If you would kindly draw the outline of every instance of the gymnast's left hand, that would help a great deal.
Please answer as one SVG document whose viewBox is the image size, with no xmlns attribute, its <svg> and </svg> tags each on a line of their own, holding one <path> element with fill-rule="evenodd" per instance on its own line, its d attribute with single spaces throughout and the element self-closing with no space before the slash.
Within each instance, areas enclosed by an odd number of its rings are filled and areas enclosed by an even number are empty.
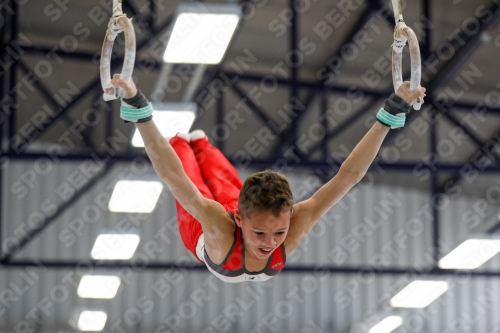
<svg viewBox="0 0 500 333">
<path fill-rule="evenodd" d="M 412 104 L 419 96 L 423 104 L 426 89 L 423 87 L 418 88 L 416 91 L 410 91 L 410 83 L 409 81 L 405 81 L 398 89 L 396 92 L 396 96 L 397 95 L 404 100 L 409 104 Z"/>
<path fill-rule="evenodd" d="M 124 92 L 124 96 L 121 97 L 125 98 L 131 98 L 136 96 L 138 91 L 135 84 L 132 79 L 132 78 L 127 82 L 123 80 L 120 78 L 120 74 L 114 74 L 113 79 L 112 77 L 111 83 L 114 87 L 118 87 L 122 88 Z M 113 93 L 112 88 L 110 89 L 106 89 L 106 93 L 110 94 Z"/>
</svg>

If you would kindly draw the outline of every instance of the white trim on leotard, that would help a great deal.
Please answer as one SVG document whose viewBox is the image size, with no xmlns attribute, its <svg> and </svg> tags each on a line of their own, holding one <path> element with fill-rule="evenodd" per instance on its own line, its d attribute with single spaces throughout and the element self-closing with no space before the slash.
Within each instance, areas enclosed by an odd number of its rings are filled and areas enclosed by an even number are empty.
<svg viewBox="0 0 500 333">
<path fill-rule="evenodd" d="M 239 283 L 247 281 L 258 282 L 266 281 L 272 278 L 273 276 L 268 275 L 264 273 L 252 275 L 244 273 L 238 276 L 234 277 L 229 277 L 221 274 L 212 269 L 205 259 L 205 252 L 204 235 L 202 234 L 199 238 L 197 243 L 196 250 L 197 257 L 204 262 L 210 272 L 220 279 L 225 282 L 232 283 Z"/>
</svg>

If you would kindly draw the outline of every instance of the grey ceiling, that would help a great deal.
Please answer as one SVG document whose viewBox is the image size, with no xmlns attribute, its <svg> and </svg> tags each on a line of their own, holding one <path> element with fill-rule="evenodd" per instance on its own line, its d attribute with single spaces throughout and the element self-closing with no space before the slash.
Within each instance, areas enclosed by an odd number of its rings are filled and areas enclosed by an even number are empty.
<svg viewBox="0 0 500 333">
<path fill-rule="evenodd" d="M 117 102 L 109 103 L 111 111 L 94 103 L 101 100 L 98 59 L 109 15 L 105 9 L 111 1 L 64 1 L 32 0 L 19 2 L 19 35 L 24 50 L 20 54 L 19 80 L 30 71 L 41 85 L 31 92 L 25 85 L 21 89 L 27 97 L 16 94 L 20 105 L 16 110 L 17 124 L 15 132 L 21 133 L 22 126 L 46 104 L 55 107 L 45 95 L 54 96 L 62 87 L 75 86 L 82 95 L 65 116 L 36 138 L 26 151 L 43 152 L 55 142 L 62 143 L 67 152 L 87 154 L 91 151 L 105 152 L 102 144 L 111 128 L 132 136 L 133 126 L 125 124 L 119 119 Z M 448 113 L 451 117 L 438 113 L 436 129 L 439 163 L 459 167 L 469 162 L 500 129 L 500 79 L 497 61 L 500 48 L 500 29 L 497 25 L 487 28 L 477 37 L 473 37 L 479 17 L 488 16 L 488 7 L 498 11 L 498 2 L 491 0 L 460 1 L 454 0 L 430 1 L 430 45 L 426 45 L 421 23 L 425 1 L 405 1 L 405 21 L 417 31 L 422 53 L 438 51 L 443 61 L 434 68 L 423 66 L 424 86 L 440 83 L 431 93 L 435 97 L 447 98 L 454 104 Z M 317 170 L 312 162 L 324 162 L 327 155 L 334 158 L 346 158 L 346 152 L 353 148 L 373 121 L 373 117 L 392 85 L 390 75 L 383 75 L 375 86 L 371 86 L 362 78 L 366 73 L 375 69 L 392 45 L 392 25 L 380 14 L 390 10 L 390 1 L 384 1 L 380 10 L 378 1 L 346 1 L 302 0 L 300 4 L 303 9 L 298 18 L 298 38 L 315 50 L 305 55 L 298 72 L 302 85 L 298 92 L 302 103 L 311 98 L 310 107 L 297 125 L 297 136 L 311 136 L 309 131 L 322 115 L 320 77 L 331 57 L 339 52 L 361 17 L 372 5 L 372 26 L 364 28 L 366 44 L 350 44 L 355 56 L 344 55 L 344 63 L 339 72 L 325 89 L 333 91 L 326 98 L 334 126 L 330 124 L 330 131 L 337 131 L 361 109 L 368 109 L 326 145 L 326 153 L 321 149 L 307 157 L 306 172 L 311 173 Z M 280 0 L 257 0 L 248 4 L 248 11 L 221 67 L 209 67 L 200 88 L 201 93 L 219 73 L 244 72 L 236 87 L 245 95 L 257 87 L 263 92 L 257 104 L 265 116 L 280 125 L 285 122 L 281 112 L 290 100 L 290 89 L 286 83 L 272 94 L 262 91 L 258 78 L 271 73 L 283 81 L 289 81 L 290 71 L 285 65 L 286 74 L 273 72 L 277 65 L 286 60 L 290 47 L 290 28 L 278 36 L 273 27 L 283 22 L 290 1 Z M 382 148 L 379 163 L 392 164 L 414 163 L 418 169 L 373 171 L 376 181 L 386 184 L 427 189 L 431 187 L 431 177 L 423 177 L 418 164 L 433 165 L 431 142 L 432 107 L 424 106 L 409 125 Z M 153 91 L 159 71 L 147 65 L 160 62 L 166 28 L 151 37 L 147 23 L 149 0 L 126 1 L 125 12 L 135 17 L 137 41 L 148 41 L 138 55 L 141 65 L 136 66 L 134 76 L 140 88 L 148 95 Z M 455 240 L 453 221 L 460 219 L 467 207 L 481 202 L 475 198 L 467 202 L 465 196 L 489 197 L 497 204 L 491 185 L 498 183 L 498 173 L 485 173 L 473 178 L 461 179 L 460 186 L 462 198 L 453 205 L 456 209 L 447 215 L 446 236 Z M 252 114 L 238 111 L 245 123 L 231 131 L 223 144 L 226 155 L 233 158 L 265 124 L 252 108 Z M 70 253 L 56 247 L 46 246 L 55 240 L 55 233 L 48 232 L 45 238 L 26 250 L 29 256 L 42 253 L 46 257 L 71 258 L 87 251 L 88 244 L 80 244 Z M 97 108 L 101 118 L 100 124 L 87 128 L 87 142 L 68 131 L 70 124 L 82 119 L 89 108 Z M 193 127 L 205 130 L 214 142 L 213 132 L 220 104 L 215 103 L 201 110 Z M 53 287 L 48 281 L 62 278 L 67 272 L 50 272 L 42 286 L 16 305 L 21 312 L 32 306 Z M 181 0 L 156 1 L 153 30 L 163 26 Z M 283 150 L 294 143 L 276 139 L 258 157 L 269 165 L 283 157 Z M 324 39 L 315 32 L 316 27 L 335 11 L 342 12 L 346 20 Z M 226 114 L 236 110 L 241 99 L 233 87 L 225 87 L 222 112 Z M 340 324 L 329 328 L 340 330 L 359 320 L 360 313 L 349 308 L 338 315 Z M 347 113 L 341 108 L 346 96 L 344 90 L 354 86 L 367 96 L 357 103 L 348 98 L 352 109 Z M 468 296 L 459 299 L 472 299 L 475 290 L 483 290 L 485 285 L 497 286 L 493 280 L 486 278 L 473 288 L 464 291 Z M 45 182 L 49 187 L 67 178 L 74 168 L 70 165 L 53 179 Z M 122 307 L 137 299 L 142 290 L 130 288 L 124 302 L 116 301 Z M 160 300 L 150 324 L 158 327 L 165 302 Z M 10 16 L 4 9 L 4 40 L 8 42 L 11 31 Z M 462 39 L 455 38 L 456 32 L 466 28 L 472 41 L 462 48 Z M 166 96 L 167 101 L 180 101 L 188 82 L 184 82 L 180 90 Z M 28 213 L 21 202 L 11 217 L 26 220 Z M 202 281 L 201 277 L 175 296 L 186 296 Z M 37 206 L 48 191 L 42 186 L 37 186 L 35 202 Z M 336 292 L 350 282 L 335 280 L 328 292 Z M 430 229 L 425 229 L 428 237 L 414 246 L 419 249 L 430 246 Z M 19 278 L 16 272 L 8 271 L 3 287 Z M 455 169 L 439 174 L 441 184 L 455 175 Z M 13 180 L 18 179 L 27 166 L 14 165 Z M 492 156 L 490 150 L 500 156 L 497 140 L 492 140 L 487 156 Z M 411 191 L 408 200 L 421 203 L 427 199 Z M 134 284 L 144 287 L 162 277 L 149 275 L 146 285 L 134 280 Z M 480 73 L 469 82 L 464 77 L 465 73 L 473 69 Z M 242 67 L 241 58 L 252 54 L 257 59 Z M 8 74 L 2 76 L 3 94 L 9 89 Z M 56 318 L 47 326 L 58 327 L 68 318 Z M 174 257 L 183 251 L 177 244 L 169 244 Z M 485 114 L 473 110 L 478 104 L 489 108 Z M 461 313 L 447 308 L 449 321 Z M 92 229 L 84 239 L 90 242 L 97 232 Z M 4 136 L 10 131 L 9 122 L 3 122 Z M 46 56 L 53 47 L 57 48 L 57 57 Z M 122 310 L 116 310 L 114 321 L 122 317 Z M 17 226 L 12 221 L 8 230 L 12 234 Z M 359 306 L 367 306 L 361 296 L 357 301 Z M 363 202 L 373 200 L 380 194 L 375 193 Z M 448 42 L 456 43 L 452 51 L 447 47 Z M 231 299 L 230 290 L 220 297 Z M 394 281 L 387 279 L 380 284 L 391 285 Z M 316 89 L 312 96 L 306 84 Z M 377 298 L 371 293 L 367 298 L 375 302 Z M 470 134 L 462 134 L 460 123 Z M 468 233 L 461 224 L 460 235 Z M 488 206 L 488 214 L 495 212 L 494 207 Z M 49 65 L 51 74 L 43 75 Z M 384 233 L 377 244 L 385 242 Z M 4 188 L 3 197 L 11 196 Z M 2 51 L 4 61 L 9 53 Z M 440 73 L 436 82 L 434 70 Z M 410 66 L 405 56 L 405 69 Z M 216 4 L 223 1 L 204 1 Z M 60 220 L 58 228 L 65 228 Z M 444 328 L 433 322 L 433 327 Z M 374 91 L 377 96 L 369 98 Z"/>
<path fill-rule="evenodd" d="M 432 66 L 423 65 L 423 86 L 431 85 L 433 96 L 447 99 L 451 105 L 458 104 L 469 107 L 451 108 L 455 123 L 438 114 L 437 140 L 441 163 L 465 164 L 480 148 L 481 144 L 470 139 L 459 140 L 451 147 L 447 146 L 452 137 L 462 130 L 456 124 L 468 115 L 466 125 L 483 144 L 499 130 L 500 121 L 494 112 L 483 114 L 472 113 L 470 108 L 482 103 L 498 111 L 498 67 L 495 61 L 500 45 L 496 24 L 485 29 L 475 43 L 471 43 L 462 51 L 462 41 L 472 37 L 481 21 L 478 17 L 489 18 L 496 5 L 494 1 L 430 1 L 430 46 L 425 45 L 423 1 L 403 2 L 406 23 L 413 27 L 419 37 L 424 61 L 426 50 L 436 53 L 440 62 L 431 62 Z M 345 157 L 341 147 L 353 148 L 367 129 L 366 123 L 387 95 L 383 94 L 374 99 L 366 98 L 352 106 L 350 112 L 338 112 L 346 95 L 341 91 L 353 86 L 369 94 L 388 92 L 391 86 L 390 74 L 381 75 L 381 80 L 373 86 L 363 78 L 368 72 L 389 65 L 387 54 L 392 42 L 392 27 L 383 14 L 391 19 L 390 2 L 371 2 L 371 14 L 365 17 L 369 25 L 361 26 L 362 40 L 359 34 L 352 41 L 346 37 L 359 31 L 354 29 L 359 19 L 370 9 L 368 3 L 363 1 L 304 1 L 299 1 L 298 32 L 299 49 L 303 48 L 303 58 L 298 71 L 298 80 L 317 85 L 334 54 L 341 54 L 343 64 L 334 78 L 326 84 L 340 89 L 340 93 L 330 93 L 327 99 L 335 124 L 329 129 L 334 130 L 358 110 L 369 105 L 374 106 L 327 144 L 329 155 Z M 75 86 L 81 92 L 98 78 L 98 57 L 107 23 L 106 7 L 96 2 L 79 1 L 60 4 L 47 1 L 30 1 L 19 5 L 20 38 L 27 46 L 21 57 L 22 65 L 35 74 L 48 74 L 38 80 L 46 89 L 48 95 L 55 95 L 61 87 Z M 247 6 L 247 13 L 222 65 L 209 67 L 200 88 L 201 92 L 220 71 L 234 73 L 243 70 L 244 76 L 261 77 L 270 73 L 283 80 L 290 80 L 291 73 L 285 61 L 290 57 L 290 29 L 287 19 L 288 1 L 276 0 L 251 1 Z M 137 42 L 147 41 L 146 46 L 138 54 L 141 65 L 136 66 L 134 74 L 140 88 L 149 96 L 155 85 L 159 71 L 149 66 L 152 60 L 160 63 L 166 28 L 151 37 L 148 22 L 149 1 L 126 1 L 125 11 L 132 17 L 135 11 Z M 285 120 L 278 113 L 290 101 L 290 90 L 285 84 L 271 94 L 261 90 L 260 81 L 243 79 L 236 83 L 242 94 L 248 94 L 253 88 L 262 92 L 258 104 L 265 116 L 279 124 Z M 60 119 L 48 130 L 39 135 L 32 149 L 36 150 L 37 145 L 57 141 L 67 130 L 70 123 L 82 118 L 84 114 L 100 97 L 100 89 L 98 84 L 75 102 L 68 113 L 72 118 Z M 245 124 L 230 132 L 224 143 L 224 151 L 229 156 L 234 156 L 264 123 L 257 115 L 239 112 Z M 400 133 L 412 142 L 411 149 L 399 149 L 399 161 L 419 162 L 430 153 L 430 130 L 423 133 L 408 127 Z M 319 94 L 310 95 L 310 91 L 301 87 L 298 92 L 302 103 L 312 96 L 312 102 L 297 126 L 297 137 L 305 134 L 321 115 Z M 29 93 L 25 100 L 21 99 L 17 114 L 17 128 L 27 122 L 47 102 L 43 95 L 36 91 Z M 88 137 L 87 143 L 72 135 L 74 147 L 84 149 L 89 143 L 93 150 L 101 150 L 107 122 L 103 120 L 87 129 Z M 203 129 L 213 138 L 217 104 L 213 104 L 201 111 L 193 127 Z M 164 24 L 181 1 L 156 2 L 154 30 Z M 270 161 L 279 159 L 282 148 L 292 144 L 274 140 L 258 157 Z M 225 87 L 223 110 L 225 114 L 237 109 L 240 98 L 231 87 Z M 111 128 L 116 128 L 131 136 L 134 128 L 119 121 L 116 103 L 108 103 L 113 107 Z M 184 85 L 166 96 L 165 101 L 180 101 L 189 80 L 181 80 Z M 402 184 L 398 177 L 380 178 L 385 182 L 397 181 L 400 185 L 427 187 L 428 183 L 409 180 Z M 430 121 L 429 103 L 418 115 L 417 123 Z M 392 140 L 389 140 L 381 158 L 391 161 Z M 338 14 L 342 22 L 334 30 L 328 20 Z M 43 56 L 55 46 L 61 58 Z M 476 76 L 469 82 L 463 79 L 466 71 L 476 71 Z M 320 153 L 309 155 L 309 160 L 325 160 Z M 328 36 L 318 34 L 325 25 L 331 29 Z M 42 73 L 46 68 L 46 60 L 51 64 L 51 73 Z M 437 72 L 442 80 L 436 88 L 434 79 Z M 459 38 L 455 35 L 463 28 L 467 33 Z M 242 64 L 241 59 L 250 55 L 253 59 Z M 445 65 L 452 62 L 452 71 L 446 71 Z M 409 58 L 405 57 L 405 68 L 409 68 Z M 183 68 L 177 68 L 172 75 L 177 75 Z M 19 78 L 23 77 L 26 71 L 20 70 Z M 275 70 L 280 65 L 285 72 Z M 342 41 L 350 44 L 342 48 Z"/>
</svg>

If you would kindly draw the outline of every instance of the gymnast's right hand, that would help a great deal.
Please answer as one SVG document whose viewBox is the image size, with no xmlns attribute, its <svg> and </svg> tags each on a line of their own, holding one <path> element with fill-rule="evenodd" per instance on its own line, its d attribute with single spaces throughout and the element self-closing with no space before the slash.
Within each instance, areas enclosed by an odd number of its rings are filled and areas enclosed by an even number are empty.
<svg viewBox="0 0 500 333">
<path fill-rule="evenodd" d="M 130 122 L 139 123 L 146 122 L 152 119 L 153 109 L 151 103 L 147 99 L 136 87 L 132 79 L 127 82 L 121 79 L 119 74 L 115 74 L 111 82 L 113 86 L 122 88 L 124 92 L 124 95 L 121 100 L 122 104 L 120 110 L 120 117 L 126 122 Z"/>
<path fill-rule="evenodd" d="M 128 82 L 125 81 L 120 78 L 120 74 L 114 74 L 111 83 L 114 87 L 119 87 L 123 89 L 126 95 L 122 97 L 127 99 L 135 97 L 137 94 L 137 89 L 134 82 L 133 81 L 131 77 Z M 109 93 L 110 93 L 114 92 L 109 88 L 105 90 L 107 94 L 109 89 Z"/>
</svg>

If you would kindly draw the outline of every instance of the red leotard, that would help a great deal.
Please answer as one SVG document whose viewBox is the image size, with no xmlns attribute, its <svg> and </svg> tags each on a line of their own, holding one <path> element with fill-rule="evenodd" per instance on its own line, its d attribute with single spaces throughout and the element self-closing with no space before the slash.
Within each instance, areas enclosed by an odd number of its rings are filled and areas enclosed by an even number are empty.
<svg viewBox="0 0 500 333">
<path fill-rule="evenodd" d="M 220 150 L 210 144 L 206 138 L 199 139 L 189 143 L 178 136 L 171 138 L 170 143 L 180 159 L 186 173 L 204 197 L 219 202 L 234 220 L 232 213 L 238 206 L 238 198 L 240 190 L 243 184 L 236 171 Z M 240 228 L 236 227 L 234 242 L 230 252 L 222 264 L 218 265 L 213 264 L 204 251 L 204 238 L 201 224 L 182 207 L 176 199 L 179 230 L 185 246 L 199 261 L 204 262 L 212 273 L 227 282 L 239 282 L 247 280 L 256 281 L 266 280 L 279 273 L 284 266 L 286 258 L 284 245 L 273 252 L 265 269 L 261 272 L 247 272 L 244 267 L 244 244 Z"/>
</svg>

